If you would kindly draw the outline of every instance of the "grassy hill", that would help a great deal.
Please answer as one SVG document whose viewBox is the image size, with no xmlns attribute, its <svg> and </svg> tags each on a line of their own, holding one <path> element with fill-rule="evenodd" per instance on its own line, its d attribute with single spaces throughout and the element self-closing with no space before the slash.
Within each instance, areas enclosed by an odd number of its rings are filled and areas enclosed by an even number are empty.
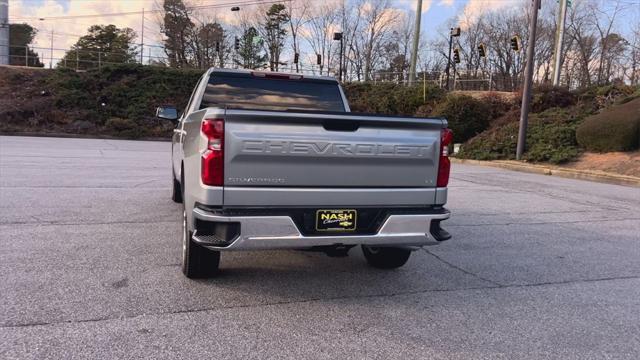
<svg viewBox="0 0 640 360">
<path fill-rule="evenodd" d="M 0 133 L 69 134 L 126 138 L 168 138 L 173 131 L 170 122 L 159 121 L 153 117 L 155 106 L 169 103 L 183 109 L 202 71 L 131 65 L 120 65 L 79 73 L 68 70 L 27 69 L 4 67 L 0 69 Z M 422 116 L 445 116 L 454 132 L 456 143 L 464 142 L 460 157 L 485 160 L 494 159 L 510 159 L 514 158 L 519 114 L 519 97 L 496 93 L 447 93 L 440 88 L 428 87 L 425 99 L 422 86 L 409 87 L 388 83 L 354 83 L 343 86 L 353 111 L 360 112 Z M 526 160 L 559 163 L 574 160 L 585 148 L 577 141 L 576 132 L 586 118 L 640 97 L 640 89 L 626 86 L 608 86 L 571 92 L 561 88 L 536 88 L 532 106 Z M 588 127 L 600 129 L 603 124 Z M 630 128 L 626 125 L 618 127 L 623 130 Z M 600 116 L 601 121 L 606 121 L 607 116 Z"/>
</svg>

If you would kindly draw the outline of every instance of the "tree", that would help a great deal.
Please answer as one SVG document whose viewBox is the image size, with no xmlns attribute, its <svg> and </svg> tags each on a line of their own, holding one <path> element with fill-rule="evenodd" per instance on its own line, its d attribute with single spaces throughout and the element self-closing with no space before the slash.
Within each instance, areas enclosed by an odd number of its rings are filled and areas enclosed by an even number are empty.
<svg viewBox="0 0 640 360">
<path fill-rule="evenodd" d="M 611 73 L 606 74 L 606 69 L 611 69 L 612 62 L 618 60 L 613 55 L 621 55 L 625 50 L 619 51 L 615 54 L 612 53 L 612 47 L 617 47 L 624 46 L 619 35 L 612 33 L 616 18 L 626 8 L 619 0 L 609 1 L 614 4 L 613 10 L 609 12 L 604 11 L 598 3 L 593 2 L 589 3 L 589 8 L 593 25 L 597 30 L 599 37 L 599 56 L 596 82 L 599 84 L 609 83 Z"/>
<path fill-rule="evenodd" d="M 268 56 L 263 53 L 264 42 L 260 37 L 255 27 L 249 27 L 243 34 L 240 40 L 240 47 L 237 52 L 238 58 L 234 61 L 242 67 L 248 69 L 253 69 L 264 68 Z"/>
<path fill-rule="evenodd" d="M 224 67 L 225 60 L 229 52 L 224 28 L 217 22 L 205 23 L 200 26 L 195 33 L 195 38 L 189 43 L 193 45 L 193 50 L 196 56 L 195 62 L 195 66 L 199 68 L 207 68 L 213 66 L 220 67 Z"/>
<path fill-rule="evenodd" d="M 363 57 L 362 62 L 364 65 L 364 76 L 365 82 L 369 80 L 373 70 L 377 66 L 377 61 L 382 54 L 381 49 L 393 25 L 397 23 L 400 13 L 391 8 L 391 4 L 389 0 L 374 0 L 369 2 L 363 2 L 360 6 L 363 17 L 365 26 L 358 41 L 356 41 L 356 45 L 360 50 L 357 52 Z"/>
<path fill-rule="evenodd" d="M 288 15 L 289 22 L 291 35 L 292 39 L 292 48 L 294 56 L 300 53 L 300 50 L 298 40 L 298 36 L 300 28 L 304 26 L 306 21 L 306 12 L 309 7 L 305 4 L 300 5 L 300 3 L 296 1 L 296 2 L 290 4 Z M 299 60 L 295 64 L 296 72 L 299 72 Z"/>
<path fill-rule="evenodd" d="M 45 65 L 40 62 L 38 55 L 29 46 L 37 34 L 37 30 L 28 24 L 22 23 L 24 24 L 10 24 L 10 39 L 9 43 L 11 46 L 9 49 L 9 53 L 10 65 L 37 67 L 42 67 Z"/>
<path fill-rule="evenodd" d="M 320 55 L 322 60 L 319 66 L 321 76 L 326 63 L 330 64 L 332 55 L 333 35 L 333 31 L 338 17 L 338 13 L 334 7 L 326 3 L 315 5 L 308 14 L 307 23 L 307 29 L 305 37 L 315 54 Z M 329 73 L 329 69 L 327 65 L 327 76 Z"/>
<path fill-rule="evenodd" d="M 136 36 L 135 32 L 129 28 L 120 29 L 111 23 L 110 25 L 93 25 L 88 30 L 88 34 L 81 37 L 65 54 L 62 61 L 68 67 L 73 67 L 79 69 L 85 69 L 98 67 L 100 63 L 126 63 L 135 61 L 137 54 L 133 45 L 133 41 Z"/>
<path fill-rule="evenodd" d="M 189 67 L 189 59 L 194 57 L 190 49 L 190 39 L 194 33 L 194 23 L 191 21 L 189 11 L 182 0 L 164 0 L 163 6 L 164 14 L 163 20 L 161 24 L 161 31 L 166 37 L 164 40 L 165 52 L 169 59 L 169 65 L 172 67 Z"/>
<path fill-rule="evenodd" d="M 289 22 L 289 15 L 284 5 L 282 4 L 273 4 L 268 10 L 265 15 L 265 21 L 263 25 L 264 41 L 269 58 L 269 67 L 271 71 L 278 71 L 280 62 L 280 58 L 284 45 L 287 32 L 285 23 Z"/>
</svg>

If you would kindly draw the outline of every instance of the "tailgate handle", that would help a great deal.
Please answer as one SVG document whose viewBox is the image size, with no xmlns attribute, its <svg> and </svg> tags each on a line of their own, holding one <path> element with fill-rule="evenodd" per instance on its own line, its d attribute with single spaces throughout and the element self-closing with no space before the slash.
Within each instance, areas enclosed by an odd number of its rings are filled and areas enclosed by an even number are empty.
<svg viewBox="0 0 640 360">
<path fill-rule="evenodd" d="M 322 124 L 324 129 L 328 131 L 335 131 L 352 132 L 357 131 L 360 125 L 358 121 L 340 120 L 324 120 Z"/>
</svg>

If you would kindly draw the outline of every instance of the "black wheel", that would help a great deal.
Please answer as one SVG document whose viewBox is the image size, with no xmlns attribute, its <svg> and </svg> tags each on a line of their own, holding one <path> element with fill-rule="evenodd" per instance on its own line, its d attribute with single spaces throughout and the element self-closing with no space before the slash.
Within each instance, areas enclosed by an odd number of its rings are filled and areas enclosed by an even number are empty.
<svg viewBox="0 0 640 360">
<path fill-rule="evenodd" d="M 403 266 L 408 260 L 411 254 L 411 250 L 402 248 L 388 247 L 372 247 L 363 245 L 362 247 L 363 253 L 369 265 L 376 268 L 385 269 L 394 269 Z"/>
<path fill-rule="evenodd" d="M 194 242 L 192 238 L 192 232 L 188 230 L 186 212 L 183 205 L 182 222 L 183 229 L 182 234 L 182 270 L 185 276 L 192 279 L 199 278 L 204 278 L 211 277 L 217 274 L 219 268 L 220 252 L 211 250 L 201 246 Z"/>
<path fill-rule="evenodd" d="M 172 176 L 173 182 L 172 196 L 171 197 L 174 202 L 178 203 L 182 203 L 183 201 L 181 187 L 180 183 L 175 179 L 175 176 Z"/>
</svg>

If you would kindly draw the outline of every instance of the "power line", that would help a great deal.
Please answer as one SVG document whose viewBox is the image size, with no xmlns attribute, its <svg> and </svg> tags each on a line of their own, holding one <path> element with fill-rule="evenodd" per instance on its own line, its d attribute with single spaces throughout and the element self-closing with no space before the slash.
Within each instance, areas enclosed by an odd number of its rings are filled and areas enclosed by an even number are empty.
<svg viewBox="0 0 640 360">
<path fill-rule="evenodd" d="M 27 17 L 11 18 L 10 21 L 27 20 L 39 20 L 43 21 L 56 20 L 68 20 L 88 18 L 92 18 L 109 17 L 131 15 L 139 15 L 143 14 L 143 11 L 132 11 L 128 12 L 122 12 L 101 14 L 69 15 L 45 17 Z M 218 4 L 194 6 L 186 7 L 187 10 L 195 10 L 212 9 L 223 8 L 233 6 L 246 6 L 277 3 L 282 3 L 284 0 L 251 0 L 244 2 L 234 2 Z M 148 10 L 144 12 L 145 14 L 152 13 L 161 13 L 165 11 L 164 9 L 157 9 L 153 10 Z"/>
</svg>

